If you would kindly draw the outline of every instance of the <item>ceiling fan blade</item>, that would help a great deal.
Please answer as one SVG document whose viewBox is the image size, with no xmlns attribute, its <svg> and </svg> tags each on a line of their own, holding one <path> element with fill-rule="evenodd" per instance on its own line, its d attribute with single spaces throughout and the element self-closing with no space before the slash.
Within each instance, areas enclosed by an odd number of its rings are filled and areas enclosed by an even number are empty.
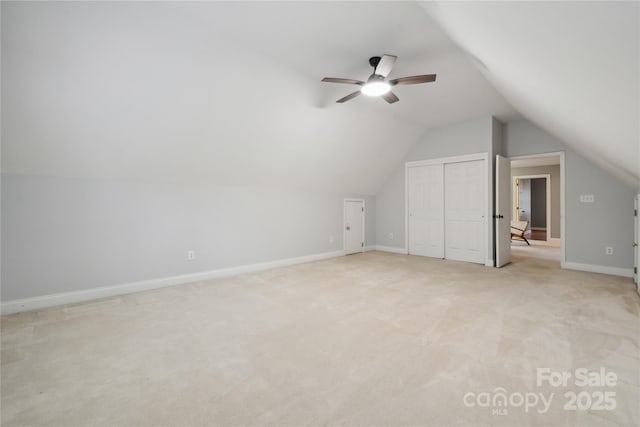
<svg viewBox="0 0 640 427">
<path fill-rule="evenodd" d="M 386 78 L 391 71 L 397 59 L 397 56 L 389 55 L 383 55 L 375 69 L 375 74 L 382 76 Z"/>
<path fill-rule="evenodd" d="M 389 84 L 393 86 L 398 85 L 408 85 L 425 83 L 432 82 L 436 81 L 436 74 L 430 74 L 428 75 L 421 75 L 405 77 L 400 78 L 389 81 Z"/>
<path fill-rule="evenodd" d="M 392 92 L 390 91 L 383 95 L 381 96 L 390 104 L 392 104 L 400 100 L 399 99 L 393 92 Z"/>
<path fill-rule="evenodd" d="M 360 95 L 362 91 L 358 90 L 342 98 L 337 100 L 336 103 L 343 103 L 352 99 Z"/>
<path fill-rule="evenodd" d="M 323 82 L 339 83 L 348 84 L 354 84 L 362 86 L 365 83 L 362 81 L 353 79 L 339 78 L 326 77 L 321 80 Z"/>
</svg>

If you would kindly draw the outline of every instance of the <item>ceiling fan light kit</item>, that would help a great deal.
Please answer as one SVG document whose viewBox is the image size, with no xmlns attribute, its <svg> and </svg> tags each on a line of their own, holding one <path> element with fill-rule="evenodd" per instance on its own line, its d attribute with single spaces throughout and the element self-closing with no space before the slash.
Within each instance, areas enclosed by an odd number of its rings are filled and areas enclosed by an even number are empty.
<svg viewBox="0 0 640 427">
<path fill-rule="evenodd" d="M 432 82 L 436 80 L 436 74 L 411 76 L 395 79 L 388 81 L 387 78 L 398 56 L 384 54 L 382 57 L 376 56 L 370 58 L 369 63 L 375 70 L 368 79 L 366 83 L 363 81 L 352 79 L 326 77 L 321 80 L 324 82 L 348 84 L 353 84 L 361 86 L 361 89 L 350 94 L 336 101 L 338 103 L 343 103 L 358 96 L 361 93 L 372 97 L 379 96 L 392 105 L 400 99 L 390 90 L 392 86 L 399 85 L 408 85 Z"/>
<path fill-rule="evenodd" d="M 380 76 L 372 75 L 367 82 L 361 89 L 362 93 L 368 96 L 380 96 L 390 91 L 391 87 L 388 83 L 384 81 L 384 78 Z"/>
</svg>

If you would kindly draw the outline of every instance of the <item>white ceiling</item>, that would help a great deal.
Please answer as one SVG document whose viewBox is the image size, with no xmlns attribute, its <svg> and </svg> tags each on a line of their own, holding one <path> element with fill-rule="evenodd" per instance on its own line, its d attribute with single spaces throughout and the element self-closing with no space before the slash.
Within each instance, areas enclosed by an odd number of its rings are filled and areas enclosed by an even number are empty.
<svg viewBox="0 0 640 427">
<path fill-rule="evenodd" d="M 6 172 L 64 176 L 213 184 L 268 185 L 340 192 L 374 194 L 427 128 L 492 115 L 506 121 L 524 116 L 629 183 L 635 182 L 640 174 L 640 155 L 638 131 L 638 4 L 555 2 L 442 3 L 382 2 L 2 2 L 2 168 Z M 400 56 L 390 77 L 437 72 L 436 83 L 395 88 L 401 102 L 392 105 L 362 96 L 342 105 L 333 102 L 356 88 L 319 82 L 325 76 L 365 79 L 370 73 L 367 57 L 387 53 Z"/>
<path fill-rule="evenodd" d="M 474 62 L 493 85 L 523 116 L 545 129 L 594 162 L 631 185 L 640 186 L 640 3 L 636 1 L 623 2 L 605 1 L 507 2 L 425 2 L 421 4 L 460 46 L 474 58 Z"/>
<path fill-rule="evenodd" d="M 518 115 L 416 3 L 234 2 L 140 2 L 2 3 L 3 170 L 7 172 L 70 176 L 215 184 L 266 185 L 307 188 L 324 191 L 374 194 L 426 128 L 491 115 L 507 120 Z M 401 101 L 393 105 L 362 96 L 344 105 L 334 101 L 356 89 L 348 86 L 319 82 L 325 76 L 365 79 L 371 72 L 368 57 L 388 53 L 400 56 L 391 77 L 437 72 L 437 83 L 396 88 Z"/>
</svg>

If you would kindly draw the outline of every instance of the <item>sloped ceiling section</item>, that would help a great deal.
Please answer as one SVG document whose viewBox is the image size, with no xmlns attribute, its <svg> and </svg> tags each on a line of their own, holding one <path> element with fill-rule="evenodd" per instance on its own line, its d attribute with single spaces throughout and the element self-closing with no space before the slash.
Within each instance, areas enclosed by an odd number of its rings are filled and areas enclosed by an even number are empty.
<svg viewBox="0 0 640 427">
<path fill-rule="evenodd" d="M 640 3 L 604 1 L 598 2 L 561 1 L 557 2 L 444 2 L 421 2 L 422 6 L 471 57 L 478 68 L 504 97 L 524 116 L 562 140 L 568 145 L 628 184 L 640 188 Z"/>
<path fill-rule="evenodd" d="M 322 191 L 374 194 L 426 128 L 488 115 L 509 119 L 517 114 L 417 3 L 229 2 L 2 2 L 2 171 L 26 174 L 171 182 L 292 187 Z M 355 88 L 319 82 L 323 76 L 365 78 L 371 73 L 367 57 L 387 53 L 400 56 L 392 76 L 438 73 L 436 84 L 396 88 L 401 101 L 394 105 L 362 96 L 344 105 L 333 102 Z"/>
</svg>

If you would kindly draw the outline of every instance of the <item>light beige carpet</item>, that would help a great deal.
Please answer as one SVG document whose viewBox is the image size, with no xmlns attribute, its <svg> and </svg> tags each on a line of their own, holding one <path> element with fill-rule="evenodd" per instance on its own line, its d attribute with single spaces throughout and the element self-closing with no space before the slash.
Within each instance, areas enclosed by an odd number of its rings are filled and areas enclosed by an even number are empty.
<svg viewBox="0 0 640 427">
<path fill-rule="evenodd" d="M 478 265 L 377 252 L 350 256 L 203 283 L 198 283 L 69 306 L 2 317 L 1 401 L 3 426 L 34 425 L 70 426 L 103 425 L 229 425 L 440 425 L 637 425 L 640 418 L 639 298 L 631 279 L 559 270 L 557 260 L 523 255 L 514 250 L 515 263 L 499 270 Z M 566 387 L 536 386 L 536 368 L 575 373 L 576 369 L 612 371 L 617 377 L 615 386 L 579 387 L 571 379 Z M 593 409 L 600 392 L 615 392 L 614 410 Z M 546 413 L 541 403 L 525 409 L 518 396 L 532 400 L 536 392 L 550 401 Z M 581 394 L 583 409 L 565 410 L 566 392 Z M 512 399 L 501 406 L 500 394 Z"/>
</svg>

